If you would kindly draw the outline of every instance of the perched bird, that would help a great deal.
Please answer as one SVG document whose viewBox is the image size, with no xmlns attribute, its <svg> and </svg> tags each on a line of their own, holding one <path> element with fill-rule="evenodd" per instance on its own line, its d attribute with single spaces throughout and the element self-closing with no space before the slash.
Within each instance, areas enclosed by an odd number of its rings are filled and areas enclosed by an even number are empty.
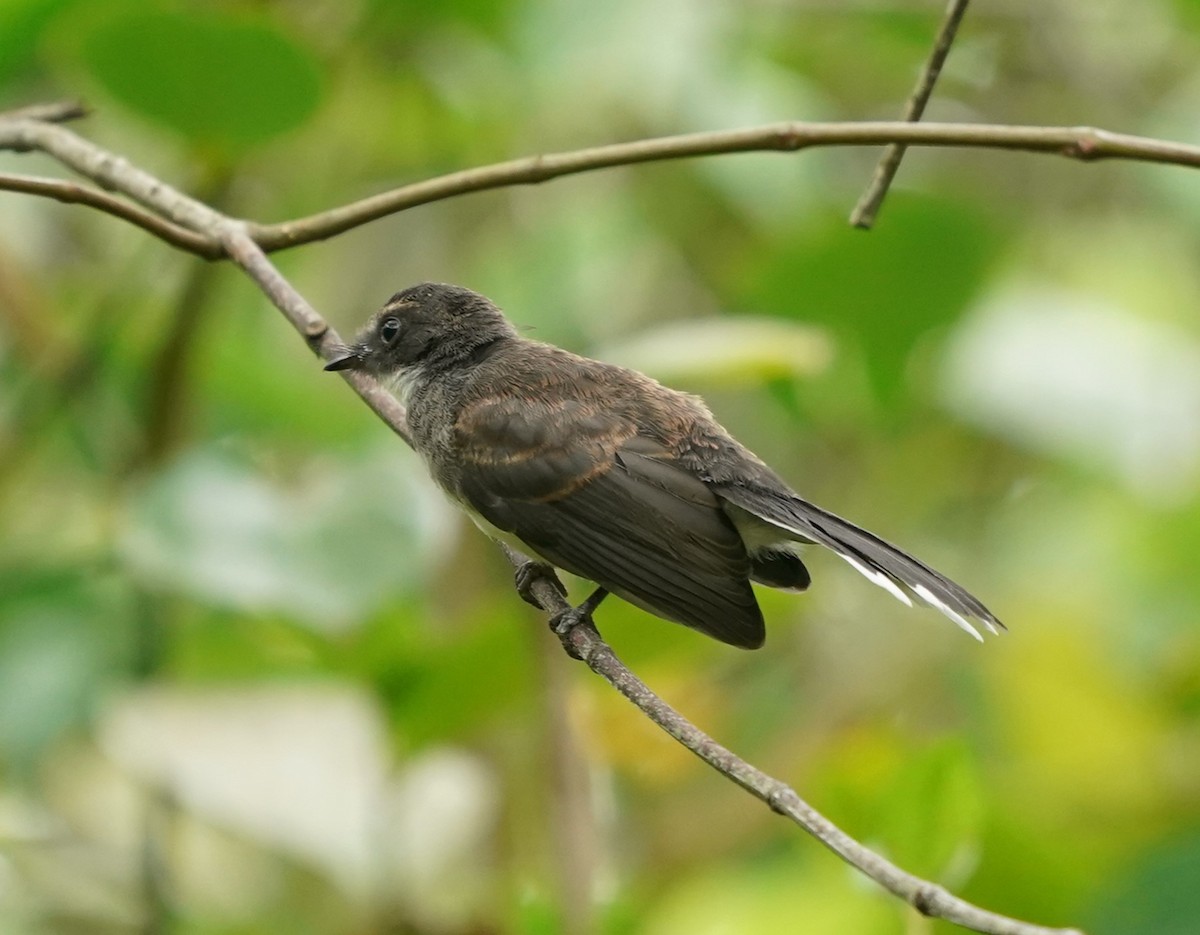
<svg viewBox="0 0 1200 935">
<path fill-rule="evenodd" d="M 978 599 L 934 569 L 871 533 L 799 497 L 771 468 L 735 439 L 716 420 L 700 398 L 672 390 L 642 374 L 522 337 L 488 298 L 459 286 L 423 283 L 395 294 L 368 322 L 344 355 L 327 365 L 326 370 L 359 369 L 390 385 L 405 405 L 412 442 L 438 484 L 490 535 L 516 545 L 662 618 L 680 623 L 734 646 L 757 649 L 765 641 L 764 621 L 750 582 L 800 592 L 810 585 L 810 574 L 795 551 L 798 544 L 815 543 L 829 548 L 864 576 L 910 606 L 913 598 L 935 608 L 979 639 L 971 618 L 996 633 L 1003 625 Z"/>
</svg>

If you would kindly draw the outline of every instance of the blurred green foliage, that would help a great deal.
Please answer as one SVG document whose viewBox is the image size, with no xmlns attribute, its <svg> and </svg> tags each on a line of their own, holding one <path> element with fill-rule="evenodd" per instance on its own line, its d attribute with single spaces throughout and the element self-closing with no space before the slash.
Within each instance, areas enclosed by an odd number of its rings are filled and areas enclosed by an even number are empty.
<svg viewBox="0 0 1200 935">
<path fill-rule="evenodd" d="M 935 615 L 902 608 L 831 557 L 814 555 L 810 595 L 762 594 L 771 633 L 765 650 L 744 655 L 611 601 L 599 626 L 633 668 L 688 716 L 899 863 L 998 911 L 1105 935 L 1180 935 L 1200 929 L 1200 335 L 1196 173 L 978 151 L 910 150 L 874 233 L 844 225 L 877 153 L 850 149 L 740 156 L 620 169 L 436 203 L 277 257 L 286 275 L 345 332 L 400 286 L 427 279 L 461 282 L 493 296 L 531 335 L 636 366 L 708 399 L 722 420 L 807 495 L 904 545 L 975 590 L 1012 629 L 979 648 Z M 434 491 L 417 459 L 316 362 L 260 295 L 233 270 L 180 255 L 120 222 L 73 207 L 0 194 L 0 933 L 584 933 L 940 933 L 698 763 L 562 654 L 536 615 L 513 596 L 508 565 Z M 0 108 L 80 95 L 95 109 L 77 129 L 237 216 L 283 220 L 435 174 L 537 152 L 778 119 L 869 119 L 897 114 L 941 14 L 941 5 L 550 0 L 183 2 L 0 0 Z M 930 109 L 930 119 L 1093 125 L 1195 140 L 1200 3 L 1025 2 L 972 8 Z M 48 159 L 0 154 L 0 169 L 52 174 Z"/>
</svg>

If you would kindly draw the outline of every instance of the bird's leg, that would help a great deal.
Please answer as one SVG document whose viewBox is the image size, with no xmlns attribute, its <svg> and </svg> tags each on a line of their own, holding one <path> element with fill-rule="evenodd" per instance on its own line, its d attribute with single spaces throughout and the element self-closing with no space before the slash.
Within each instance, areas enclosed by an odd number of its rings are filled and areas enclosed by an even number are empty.
<svg viewBox="0 0 1200 935">
<path fill-rule="evenodd" d="M 516 568 L 514 576 L 514 582 L 517 593 L 526 602 L 539 609 L 543 609 L 531 590 L 538 580 L 546 580 L 565 598 L 567 594 L 567 590 L 557 575 L 553 567 L 547 563 L 534 560 L 527 560 Z"/>
<path fill-rule="evenodd" d="M 608 594 L 604 588 L 599 587 L 578 606 L 569 608 L 552 616 L 549 622 L 552 631 L 561 638 L 566 636 L 574 627 L 582 623 L 590 621 L 592 614 Z"/>
</svg>

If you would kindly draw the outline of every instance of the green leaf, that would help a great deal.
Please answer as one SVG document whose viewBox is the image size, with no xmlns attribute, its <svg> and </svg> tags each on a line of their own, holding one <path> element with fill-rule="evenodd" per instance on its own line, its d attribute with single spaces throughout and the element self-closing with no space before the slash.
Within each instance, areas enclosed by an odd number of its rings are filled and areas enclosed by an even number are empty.
<svg viewBox="0 0 1200 935">
<path fill-rule="evenodd" d="M 83 59 L 94 75 L 113 96 L 146 118 L 185 135 L 197 143 L 235 149 L 256 145 L 300 125 L 314 110 L 320 97 L 319 67 L 313 56 L 267 21 L 198 11 L 151 11 L 109 16 L 94 26 L 83 42 Z"/>
</svg>

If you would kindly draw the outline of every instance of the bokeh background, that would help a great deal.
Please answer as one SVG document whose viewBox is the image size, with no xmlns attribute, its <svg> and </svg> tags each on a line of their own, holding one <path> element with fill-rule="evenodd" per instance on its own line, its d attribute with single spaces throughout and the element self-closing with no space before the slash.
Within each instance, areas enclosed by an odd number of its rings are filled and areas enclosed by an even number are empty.
<svg viewBox="0 0 1200 935">
<path fill-rule="evenodd" d="M 631 666 L 685 714 L 895 860 L 995 910 L 1104 935 L 1200 932 L 1200 174 L 1173 168 L 978 151 L 910 151 L 873 234 L 848 230 L 844 219 L 872 171 L 876 149 L 733 156 L 613 170 L 429 205 L 276 257 L 302 292 L 344 332 L 404 284 L 430 279 L 463 283 L 493 296 L 531 335 L 645 371 L 707 397 L 721 419 L 811 498 L 904 545 L 976 591 L 1012 628 L 981 647 L 933 612 L 909 611 L 830 555 L 811 555 L 815 586 L 805 597 L 763 593 L 769 645 L 745 654 L 611 601 L 599 627 Z M 138 230 L 81 208 L 0 192 L 0 934 L 40 933 L 647 933 L 941 933 L 681 750 L 558 648 L 538 616 L 514 597 L 504 558 L 438 498 L 417 460 L 307 350 L 260 294 L 232 268 L 180 255 Z M 81 96 L 95 109 L 76 129 L 228 212 L 270 222 L 302 215 L 431 175 L 543 151 L 770 121 L 894 118 L 941 17 L 940 1 L 514 0 L 131 3 L 108 0 L 0 0 L 0 108 Z M 929 112 L 930 119 L 1096 126 L 1183 140 L 1200 138 L 1200 4 L 1192 0 L 1002 0 L 971 10 Z M 47 158 L 0 153 L 0 170 L 61 174 Z"/>
</svg>

